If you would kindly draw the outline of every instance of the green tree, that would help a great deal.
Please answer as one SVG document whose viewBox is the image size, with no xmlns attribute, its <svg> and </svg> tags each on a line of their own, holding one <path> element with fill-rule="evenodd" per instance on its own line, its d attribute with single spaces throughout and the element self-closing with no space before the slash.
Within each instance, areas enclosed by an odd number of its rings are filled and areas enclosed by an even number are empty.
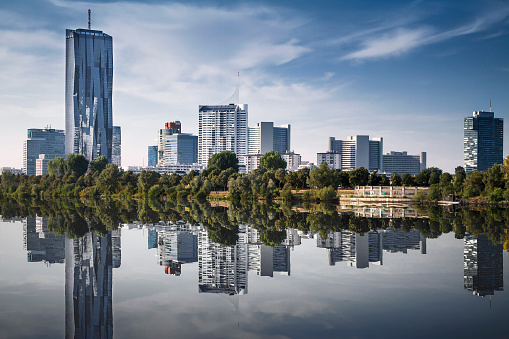
<svg viewBox="0 0 509 339">
<path fill-rule="evenodd" d="M 482 195 L 481 194 L 484 190 L 483 173 L 479 171 L 471 171 L 466 177 L 463 189 L 463 196 L 466 198 Z"/>
<path fill-rule="evenodd" d="M 377 170 L 376 170 L 372 172 L 369 177 L 368 184 L 370 186 L 379 186 L 381 181 L 381 179 L 379 175 Z"/>
<path fill-rule="evenodd" d="M 96 186 L 101 192 L 106 193 L 114 193 L 117 187 L 119 174 L 119 171 L 117 166 L 113 164 L 107 164 L 104 170 L 101 171 L 96 181 Z"/>
<path fill-rule="evenodd" d="M 207 168 L 212 169 L 216 168 L 222 171 L 226 170 L 230 168 L 233 168 L 235 172 L 238 172 L 239 168 L 237 156 L 233 152 L 229 151 L 222 151 L 224 152 L 217 153 L 213 155 L 209 159 Z"/>
<path fill-rule="evenodd" d="M 60 157 L 53 158 L 55 159 L 49 161 L 47 165 L 48 173 L 51 175 L 57 176 L 64 175 L 65 173 L 65 162 L 64 158 Z"/>
<path fill-rule="evenodd" d="M 326 162 L 322 162 L 319 168 L 315 166 L 309 173 L 309 177 L 307 181 L 309 188 L 316 188 L 320 189 L 324 187 L 332 185 L 333 174 L 333 170 L 331 170 Z"/>
<path fill-rule="evenodd" d="M 452 183 L 455 194 L 461 194 L 461 193 L 466 176 L 465 170 L 462 166 L 457 166 L 455 170 L 455 174 Z"/>
<path fill-rule="evenodd" d="M 406 173 L 402 175 L 402 182 L 403 186 L 414 186 L 414 178 L 408 173 Z"/>
<path fill-rule="evenodd" d="M 446 172 L 444 172 L 440 177 L 440 187 L 444 195 L 448 194 L 452 194 L 454 190 L 453 189 L 452 179 L 453 179 L 452 175 Z"/>
<path fill-rule="evenodd" d="M 395 173 L 391 176 L 390 180 L 391 182 L 391 186 L 401 186 L 402 184 L 402 179 L 400 175 L 396 173 Z"/>
<path fill-rule="evenodd" d="M 108 163 L 108 161 L 107 157 L 100 155 L 96 160 L 92 160 L 89 165 L 89 174 L 93 174 L 95 172 L 99 172 L 103 171 L 106 167 Z"/>
<path fill-rule="evenodd" d="M 420 173 L 415 176 L 414 181 L 417 186 L 423 186 L 421 187 L 428 186 L 429 176 L 429 172 L 427 169 L 423 169 Z"/>
<path fill-rule="evenodd" d="M 144 196 L 148 195 L 148 190 L 153 186 L 157 184 L 160 175 L 156 172 L 149 170 L 142 170 L 138 177 L 138 192 Z"/>
<path fill-rule="evenodd" d="M 69 175 L 73 173 L 76 177 L 80 177 L 86 173 L 88 168 L 89 162 L 82 154 L 74 154 L 72 153 L 67 156 L 67 158 L 65 162 L 65 174 Z"/>
<path fill-rule="evenodd" d="M 499 164 L 495 164 L 494 166 L 485 171 L 483 181 L 485 188 L 486 192 L 489 193 L 493 191 L 494 189 L 499 188 L 501 189 L 505 187 L 504 172 L 504 168 Z"/>
<path fill-rule="evenodd" d="M 381 174 L 383 175 L 380 175 L 380 186 L 389 186 L 390 184 L 390 178 L 388 178 L 385 174 Z"/>
<path fill-rule="evenodd" d="M 286 162 L 277 151 L 271 151 L 266 153 L 261 157 L 260 162 L 260 168 L 265 169 L 273 170 L 282 169 L 286 169 L 287 164 Z"/>
<path fill-rule="evenodd" d="M 430 186 L 435 184 L 439 184 L 440 182 L 440 175 L 439 175 L 435 172 L 430 172 L 430 175 L 428 181 L 428 185 Z"/>
<path fill-rule="evenodd" d="M 442 194 L 440 188 L 438 184 L 432 184 L 429 188 L 428 199 L 433 201 L 437 201 L 442 199 Z"/>
<path fill-rule="evenodd" d="M 350 185 L 353 189 L 356 186 L 366 186 L 368 182 L 369 178 L 369 171 L 363 167 L 361 167 L 349 172 L 349 177 Z"/>
</svg>

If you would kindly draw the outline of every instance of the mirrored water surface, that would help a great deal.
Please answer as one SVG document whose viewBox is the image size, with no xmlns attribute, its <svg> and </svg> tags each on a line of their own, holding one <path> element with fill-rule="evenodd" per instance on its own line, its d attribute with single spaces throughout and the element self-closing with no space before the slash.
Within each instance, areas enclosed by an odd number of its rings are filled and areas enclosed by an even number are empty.
<svg viewBox="0 0 509 339">
<path fill-rule="evenodd" d="M 506 290 L 509 278 L 508 253 L 503 247 L 506 231 L 506 212 L 459 211 L 451 214 L 443 211 L 401 211 L 384 208 L 357 209 L 343 213 L 325 208 L 304 212 L 284 210 L 276 206 L 213 207 L 181 206 L 163 213 L 151 204 L 140 202 L 133 210 L 94 205 L 86 207 L 68 207 L 64 213 L 45 208 L 36 209 L 34 214 L 2 209 L 4 214 L 0 222 L 0 337 L 13 338 L 88 338 L 196 337 L 355 338 L 427 338 L 431 337 L 504 338 L 509 337 L 509 302 Z"/>
</svg>

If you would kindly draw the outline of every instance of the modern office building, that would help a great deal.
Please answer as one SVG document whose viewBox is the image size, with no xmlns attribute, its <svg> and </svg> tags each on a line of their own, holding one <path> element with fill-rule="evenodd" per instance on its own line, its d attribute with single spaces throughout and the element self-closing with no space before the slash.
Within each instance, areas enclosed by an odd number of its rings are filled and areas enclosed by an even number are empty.
<svg viewBox="0 0 509 339">
<path fill-rule="evenodd" d="M 252 155 L 255 154 L 264 154 L 271 151 L 276 151 L 281 154 L 290 153 L 290 133 L 291 129 L 290 125 L 283 125 L 279 127 L 274 127 L 274 122 L 261 122 L 256 124 L 256 126 L 248 128 L 248 154 Z"/>
<path fill-rule="evenodd" d="M 119 126 L 113 126 L 112 147 L 112 157 L 111 162 L 120 168 L 121 164 L 121 127 Z"/>
<path fill-rule="evenodd" d="M 88 29 L 66 30 L 66 84 L 65 99 L 66 121 L 65 154 L 75 153 L 82 154 L 90 161 L 102 155 L 112 162 L 112 147 L 113 131 L 112 108 L 113 58 L 112 37 L 98 30 L 94 30 Z"/>
<path fill-rule="evenodd" d="M 472 117 L 464 117 L 464 166 L 467 173 L 477 170 L 484 171 L 490 168 L 495 164 L 502 164 L 503 160 L 503 118 L 494 118 L 494 112 L 475 111 Z"/>
<path fill-rule="evenodd" d="M 203 166 L 195 163 L 196 164 L 179 164 L 175 165 L 157 166 L 153 167 L 143 166 L 129 166 L 127 169 L 135 174 L 140 174 L 144 170 L 148 170 L 153 171 L 162 175 L 165 174 L 177 173 L 180 174 L 188 173 L 191 171 L 195 171 L 200 172 L 204 169 Z"/>
<path fill-rule="evenodd" d="M 298 170 L 300 165 L 301 165 L 302 160 L 301 159 L 301 155 L 293 152 L 287 152 L 289 153 L 280 154 L 282 158 L 286 161 L 287 165 L 286 169 L 289 171 L 294 171 Z"/>
<path fill-rule="evenodd" d="M 360 167 L 364 167 L 370 171 L 382 169 L 383 138 L 376 138 L 370 139 L 368 135 L 349 136 L 346 140 L 337 140 L 333 137 L 329 137 L 329 150 L 325 153 L 318 153 L 317 158 L 318 162 L 317 165 L 319 165 L 323 159 L 331 159 L 333 166 L 329 167 L 338 168 L 344 170 L 352 170 Z M 331 154 L 340 154 L 340 159 L 339 159 Z M 340 161 L 340 166 L 337 165 L 337 161 Z"/>
<path fill-rule="evenodd" d="M 240 156 L 248 154 L 248 130 L 247 126 L 248 116 L 248 104 L 231 103 L 224 105 L 199 105 L 199 124 L 198 147 L 198 159 L 199 163 L 206 166 L 210 157 L 214 154 L 224 151 L 231 151 L 235 153 L 240 161 Z"/>
<path fill-rule="evenodd" d="M 158 162 L 159 166 L 164 166 L 182 164 L 194 164 L 198 162 L 198 137 L 191 134 L 179 133 L 181 134 L 175 134 L 165 135 L 163 139 L 164 141 L 162 148 L 163 152 L 158 148 L 158 152 L 161 157 Z"/>
<path fill-rule="evenodd" d="M 23 148 L 23 172 L 28 175 L 36 175 L 36 159 L 38 159 L 40 154 L 45 154 L 49 156 L 54 155 L 62 156 L 65 152 L 65 138 L 64 131 L 48 128 L 42 129 L 27 129 L 27 139 L 24 143 Z"/>
<path fill-rule="evenodd" d="M 148 146 L 148 166 L 157 166 L 158 162 L 158 146 Z"/>
<path fill-rule="evenodd" d="M 422 152 L 418 155 L 408 155 L 406 151 L 400 152 L 392 151 L 383 155 L 383 172 L 388 176 L 396 173 L 400 175 L 407 173 L 411 175 L 416 175 L 426 168 L 426 152 Z"/>
</svg>

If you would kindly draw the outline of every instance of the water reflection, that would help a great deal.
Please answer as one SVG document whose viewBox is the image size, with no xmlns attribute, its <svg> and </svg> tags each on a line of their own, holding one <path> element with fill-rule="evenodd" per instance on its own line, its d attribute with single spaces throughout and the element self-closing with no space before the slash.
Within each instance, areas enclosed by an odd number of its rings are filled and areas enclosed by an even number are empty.
<svg viewBox="0 0 509 339">
<path fill-rule="evenodd" d="M 100 236 L 94 233 L 88 233 L 80 239 L 65 239 L 65 306 L 66 338 L 113 338 L 112 283 L 112 269 L 120 267 L 121 262 L 120 253 L 120 230 L 108 232 L 106 236 Z"/>
<path fill-rule="evenodd" d="M 113 308 L 112 291 L 113 269 L 121 266 L 121 232 L 130 229 L 145 229 L 147 248 L 157 251 L 158 274 L 183 275 L 187 268 L 195 268 L 197 274 L 193 278 L 196 294 L 217 294 L 229 299 L 238 310 L 238 296 L 247 295 L 251 285 L 251 295 L 240 299 L 249 300 L 254 295 L 263 298 L 255 287 L 258 282 L 251 272 L 261 277 L 290 276 L 292 280 L 302 279 L 298 271 L 306 269 L 294 259 L 293 266 L 291 258 L 294 250 L 298 252 L 304 238 L 316 243 L 317 251 L 323 253 L 323 262 L 333 266 L 340 263 L 353 268 L 366 269 L 373 265 L 382 266 L 366 272 L 390 269 L 391 257 L 394 253 L 405 254 L 411 251 L 422 258 L 427 258 L 427 244 L 433 249 L 429 240 L 454 230 L 456 238 L 463 238 L 463 252 L 464 289 L 478 296 L 490 296 L 504 289 L 503 235 L 507 230 L 503 217 L 508 216 L 504 211 L 499 214 L 467 211 L 449 214 L 434 210 L 425 215 L 415 210 L 380 208 L 362 208 L 340 214 L 328 207 L 302 213 L 287 207 L 276 208 L 272 206 L 242 206 L 238 208 L 212 207 L 205 203 L 186 206 L 168 204 L 164 207 L 147 201 L 139 202 L 137 208 L 130 204 L 125 212 L 120 205 L 108 205 L 101 207 L 103 214 L 94 214 L 93 209 L 77 205 L 60 214 L 50 209 L 42 209 L 37 212 L 50 211 L 49 215 L 23 218 L 23 245 L 29 262 L 42 262 L 48 265 L 65 262 L 65 331 L 68 338 L 96 337 L 110 339 L 113 335 Z M 137 217 L 143 221 L 133 222 L 133 217 Z M 483 234 L 481 230 L 488 230 L 490 234 Z M 120 223 L 124 227 L 115 230 Z M 456 289 L 462 290 L 460 282 Z M 492 241 L 498 237 L 498 244 Z"/>
</svg>

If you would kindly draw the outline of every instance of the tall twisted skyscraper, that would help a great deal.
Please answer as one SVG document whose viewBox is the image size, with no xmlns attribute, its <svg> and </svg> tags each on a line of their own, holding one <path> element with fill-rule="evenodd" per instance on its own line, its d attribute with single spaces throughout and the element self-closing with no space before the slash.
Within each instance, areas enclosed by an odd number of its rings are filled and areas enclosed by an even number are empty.
<svg viewBox="0 0 509 339">
<path fill-rule="evenodd" d="M 112 46 L 112 37 L 100 31 L 88 29 L 79 29 L 75 30 L 67 29 L 66 34 L 66 130 L 65 154 L 78 153 L 82 154 L 90 161 L 102 155 L 107 157 L 110 163 L 112 160 L 112 139 L 113 135 L 112 112 L 113 51 Z"/>
</svg>

